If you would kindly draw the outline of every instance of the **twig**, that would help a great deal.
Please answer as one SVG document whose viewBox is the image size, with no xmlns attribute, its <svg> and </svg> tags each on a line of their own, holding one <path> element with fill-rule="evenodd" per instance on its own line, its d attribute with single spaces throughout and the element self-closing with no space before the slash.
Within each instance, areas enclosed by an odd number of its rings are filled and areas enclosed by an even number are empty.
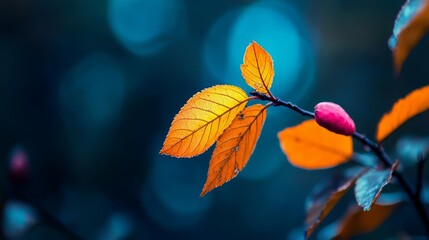
<svg viewBox="0 0 429 240">
<path fill-rule="evenodd" d="M 304 110 L 297 106 L 289 102 L 286 102 L 280 99 L 274 97 L 268 96 L 264 94 L 257 92 L 252 92 L 249 94 L 258 98 L 258 99 L 272 102 L 274 106 L 283 106 L 291 109 L 301 114 L 301 115 L 309 117 L 314 118 L 314 113 L 309 111 Z"/>
<path fill-rule="evenodd" d="M 398 170 L 394 170 L 392 174 L 398 181 L 401 186 L 409 197 L 418 213 L 421 219 L 425 229 L 428 237 L 429 235 L 429 218 L 420 197 L 418 195 L 418 191 L 414 190 L 408 179 L 403 176 Z M 383 147 L 370 140 L 362 134 L 356 132 L 353 137 L 358 140 L 363 144 L 369 147 L 378 157 L 383 163 L 388 168 L 392 167 L 392 161 L 385 151 Z"/>
<path fill-rule="evenodd" d="M 36 209 L 37 211 L 40 215 L 42 220 L 46 221 L 46 223 L 50 225 L 55 229 L 64 235 L 67 239 L 76 240 L 82 240 L 82 238 L 76 234 L 67 227 L 61 222 L 54 217 L 48 212 L 43 208 L 37 204 L 33 201 L 21 194 L 15 192 L 17 198 L 27 203 Z"/>
<path fill-rule="evenodd" d="M 413 188 L 408 179 L 404 177 L 401 173 L 395 170 L 392 175 L 397 179 L 399 183 L 406 193 L 412 202 L 420 217 L 424 226 L 427 236 L 429 236 L 429 218 L 419 195 Z M 367 138 L 364 134 L 358 132 L 354 132 L 353 136 L 356 140 L 360 141 L 364 146 L 368 146 L 375 155 L 382 161 L 386 168 L 391 168 L 393 163 L 389 156 L 387 154 L 382 146 L 374 142 Z M 259 100 L 268 101 L 272 102 L 276 106 L 283 106 L 293 110 L 307 117 L 314 118 L 314 113 L 303 109 L 289 102 L 286 102 L 280 99 L 257 92 L 251 92 L 250 95 L 258 97 Z"/>
</svg>

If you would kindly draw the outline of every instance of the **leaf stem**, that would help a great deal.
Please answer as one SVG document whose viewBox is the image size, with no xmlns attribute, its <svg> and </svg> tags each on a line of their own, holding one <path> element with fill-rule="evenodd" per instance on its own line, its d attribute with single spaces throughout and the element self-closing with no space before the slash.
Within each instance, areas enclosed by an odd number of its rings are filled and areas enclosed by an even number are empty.
<svg viewBox="0 0 429 240">
<path fill-rule="evenodd" d="M 273 106 L 283 106 L 291 109 L 301 114 L 301 115 L 309 117 L 314 118 L 314 113 L 309 111 L 307 111 L 289 102 L 286 102 L 273 96 L 268 96 L 259 92 L 253 91 L 255 92 L 250 92 L 250 95 L 254 96 L 261 100 L 273 102 Z"/>
<path fill-rule="evenodd" d="M 412 202 L 420 217 L 424 226 L 427 236 L 429 236 L 429 218 L 425 208 L 422 202 L 420 195 L 421 190 L 417 189 L 418 191 L 414 190 L 412 186 L 406 177 L 399 172 L 400 171 L 395 170 L 392 175 L 395 177 Z M 356 140 L 360 141 L 364 146 L 368 146 L 371 150 L 380 160 L 384 164 L 386 168 L 391 168 L 393 163 L 389 156 L 387 154 L 382 146 L 376 143 L 368 138 L 363 134 L 358 132 L 354 132 L 353 136 Z M 314 118 L 314 113 L 303 109 L 289 102 L 286 102 L 280 99 L 257 92 L 251 92 L 250 95 L 255 96 L 260 100 L 272 102 L 274 106 L 282 106 L 286 107 L 307 117 Z M 419 170 L 420 171 L 424 171 L 420 169 L 424 167 L 419 167 Z M 423 181 L 419 179 L 418 181 Z"/>
</svg>

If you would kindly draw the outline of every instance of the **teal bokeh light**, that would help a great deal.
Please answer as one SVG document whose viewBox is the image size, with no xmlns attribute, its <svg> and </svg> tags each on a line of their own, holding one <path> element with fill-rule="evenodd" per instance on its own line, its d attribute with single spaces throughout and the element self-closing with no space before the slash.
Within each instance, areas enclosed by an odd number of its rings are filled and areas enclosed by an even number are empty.
<svg viewBox="0 0 429 240">
<path fill-rule="evenodd" d="M 103 240 L 116 240 L 125 239 L 130 236 L 134 226 L 134 223 L 130 217 L 125 213 L 124 213 L 118 212 L 120 213 L 116 213 L 112 214 L 106 222 L 106 224 L 99 235 L 98 239 Z"/>
<path fill-rule="evenodd" d="M 314 55 L 313 50 L 308 47 L 308 40 L 305 34 L 306 28 L 299 16 L 295 13 L 293 9 L 284 3 L 277 1 L 268 1 L 266 2 L 260 2 L 238 11 L 229 12 L 217 20 L 212 27 L 207 37 L 205 45 L 203 57 L 208 74 L 218 82 L 237 85 L 247 90 L 249 90 L 241 75 L 240 68 L 246 47 L 253 41 L 257 42 L 270 53 L 274 61 L 275 73 L 275 77 L 272 90 L 277 96 L 291 100 L 296 100 L 308 91 L 311 86 L 314 79 Z"/>
<path fill-rule="evenodd" d="M 108 10 L 108 18 L 112 31 L 124 47 L 133 53 L 139 55 L 151 55 L 161 50 L 179 37 L 186 30 L 185 23 L 184 7 L 181 1 L 177 0 L 160 0 L 156 1 L 150 0 L 110 0 Z"/>
<path fill-rule="evenodd" d="M 122 69 L 116 60 L 111 56 L 105 53 L 98 52 L 89 55 L 78 62 L 70 69 L 59 87 L 59 107 L 67 139 L 71 159 L 70 163 L 73 168 L 80 177 L 87 176 L 92 178 L 97 171 L 99 164 L 106 164 L 105 160 L 98 157 L 103 151 L 111 139 L 112 129 L 117 126 L 121 119 L 126 93 L 126 87 L 125 78 Z"/>
<path fill-rule="evenodd" d="M 65 120 L 79 129 L 94 131 L 102 130 L 116 122 L 122 109 L 125 93 L 125 87 L 124 76 L 119 66 L 112 57 L 104 53 L 94 53 L 81 60 L 71 69 L 60 87 L 59 93 L 61 108 L 63 112 Z"/>
<path fill-rule="evenodd" d="M 4 207 L 4 214 L 3 218 L 4 226 L 3 225 L 4 232 L 8 238 L 12 239 L 16 239 L 22 237 L 21 235 L 28 229 L 32 226 L 37 223 L 37 219 L 38 217 L 35 210 L 30 206 L 24 203 L 16 201 L 9 201 Z"/>
<path fill-rule="evenodd" d="M 152 220 L 165 228 L 174 230 L 193 227 L 201 221 L 207 211 L 211 208 L 213 203 L 212 195 L 207 195 L 203 198 L 198 197 L 203 186 L 206 176 L 208 162 L 201 157 L 197 157 L 183 161 L 179 159 L 168 156 L 159 155 L 158 151 L 163 139 L 160 134 L 153 142 L 154 156 L 152 159 L 152 166 L 146 183 L 144 184 L 142 192 L 142 203 Z"/>
<path fill-rule="evenodd" d="M 222 83 L 236 85 L 250 92 L 250 87 L 246 84 L 241 74 L 240 67 L 246 47 L 254 40 L 270 53 L 274 62 L 275 74 L 272 91 L 276 96 L 288 101 L 292 101 L 299 104 L 299 100 L 308 93 L 314 83 L 315 73 L 315 62 L 314 52 L 309 43 L 309 36 L 307 36 L 307 28 L 295 10 L 284 2 L 276 1 L 266 1 L 253 4 L 238 10 L 228 12 L 219 18 L 212 26 L 206 38 L 203 53 L 203 59 L 206 71 L 206 76 L 215 80 L 212 84 Z M 289 117 L 279 123 L 276 117 L 283 113 L 277 109 L 270 109 L 267 120 L 257 146 L 248 164 L 239 177 L 251 180 L 265 179 L 273 175 L 280 166 L 285 163 L 285 158 L 278 145 L 277 132 L 287 126 L 290 121 Z M 270 158 L 266 157 L 266 152 L 270 152 Z"/>
</svg>

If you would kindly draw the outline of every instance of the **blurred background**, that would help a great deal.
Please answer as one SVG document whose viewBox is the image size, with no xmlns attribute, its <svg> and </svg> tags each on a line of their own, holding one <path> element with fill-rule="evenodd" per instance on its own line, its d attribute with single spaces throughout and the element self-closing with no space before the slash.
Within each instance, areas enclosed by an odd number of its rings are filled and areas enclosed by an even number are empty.
<svg viewBox="0 0 429 240">
<path fill-rule="evenodd" d="M 399 76 L 394 76 L 390 51 L 387 42 L 403 0 L 380 1 L 243 0 L 206 1 L 188 0 L 77 0 L 69 1 L 47 0 L 0 0 L 0 140 L 2 211 L 2 235 L 9 239 L 65 239 L 70 238 L 43 215 L 49 214 L 84 239 L 296 239 L 300 238 L 305 217 L 304 202 L 313 187 L 351 164 L 328 170 L 306 171 L 292 167 L 280 150 L 276 132 L 303 121 L 302 116 L 282 108 L 270 108 L 267 120 L 255 151 L 246 168 L 234 180 L 200 198 L 212 150 L 193 159 L 179 159 L 158 155 L 173 117 L 192 95 L 204 88 L 219 84 L 233 84 L 251 92 L 241 76 L 240 67 L 245 49 L 253 39 L 261 44 L 273 56 L 276 73 L 272 90 L 275 95 L 310 110 L 320 101 L 331 101 L 341 104 L 356 122 L 358 131 L 374 136 L 377 121 L 392 105 L 395 100 L 428 83 L 429 42 L 427 37 L 412 51 Z M 385 144 L 391 155 L 413 159 L 417 145 L 427 143 L 429 115 L 423 114 L 396 132 Z M 390 220 L 374 233 L 364 236 L 371 240 L 399 236 L 403 231 L 417 235 L 424 233 L 413 207 L 405 206 L 397 211 Z M 321 227 L 341 217 L 354 198 L 350 194 L 333 212 Z M 364 151 L 360 144 L 355 145 L 357 153 Z M 10 166 L 15 160 L 18 170 Z"/>
</svg>

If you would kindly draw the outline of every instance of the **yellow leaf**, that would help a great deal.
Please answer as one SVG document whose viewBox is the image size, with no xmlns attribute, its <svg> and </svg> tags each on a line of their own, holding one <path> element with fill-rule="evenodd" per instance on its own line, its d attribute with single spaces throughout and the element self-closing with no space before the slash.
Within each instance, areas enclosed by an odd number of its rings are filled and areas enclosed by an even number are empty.
<svg viewBox="0 0 429 240">
<path fill-rule="evenodd" d="M 201 154 L 208 149 L 231 123 L 235 117 L 245 106 L 249 99 L 244 91 L 239 87 L 228 85 L 219 85 L 205 89 L 191 97 L 175 117 L 173 121 L 162 148 L 161 154 L 170 155 L 176 157 L 192 157 Z"/>
<path fill-rule="evenodd" d="M 207 179 L 202 191 L 201 196 L 203 196 L 213 189 L 222 185 L 236 176 L 246 165 L 255 147 L 263 126 L 266 116 L 266 107 L 259 104 L 245 108 L 240 114 L 238 114 L 232 123 L 220 137 L 218 141 L 210 162 Z"/>
<path fill-rule="evenodd" d="M 348 161 L 352 157 L 353 151 L 353 145 L 351 137 L 337 134 L 329 131 L 319 126 L 315 120 L 307 120 L 294 127 L 287 128 L 278 133 L 281 148 L 288 158 L 289 162 L 296 167 L 307 169 L 321 169 L 333 167 Z"/>
<path fill-rule="evenodd" d="M 253 41 L 246 49 L 243 61 L 244 62 L 241 66 L 242 75 L 248 85 L 257 91 L 263 93 L 268 93 L 272 85 L 274 74 L 273 60 L 272 59 L 268 52 L 263 49 L 260 45 Z"/>
<path fill-rule="evenodd" d="M 397 101 L 390 112 L 385 114 L 379 122 L 376 137 L 377 141 L 380 142 L 387 138 L 392 132 L 411 118 L 429 109 L 429 85 L 416 90 L 415 90 L 405 97 Z"/>
<path fill-rule="evenodd" d="M 427 1 L 408 0 L 404 5 L 401 10 L 397 17 L 393 31 L 393 34 L 389 40 L 389 45 L 393 52 L 393 56 L 394 64 L 396 72 L 399 72 L 401 68 L 403 63 L 409 55 L 410 51 L 414 48 L 424 35 L 429 29 L 429 2 Z"/>
</svg>

